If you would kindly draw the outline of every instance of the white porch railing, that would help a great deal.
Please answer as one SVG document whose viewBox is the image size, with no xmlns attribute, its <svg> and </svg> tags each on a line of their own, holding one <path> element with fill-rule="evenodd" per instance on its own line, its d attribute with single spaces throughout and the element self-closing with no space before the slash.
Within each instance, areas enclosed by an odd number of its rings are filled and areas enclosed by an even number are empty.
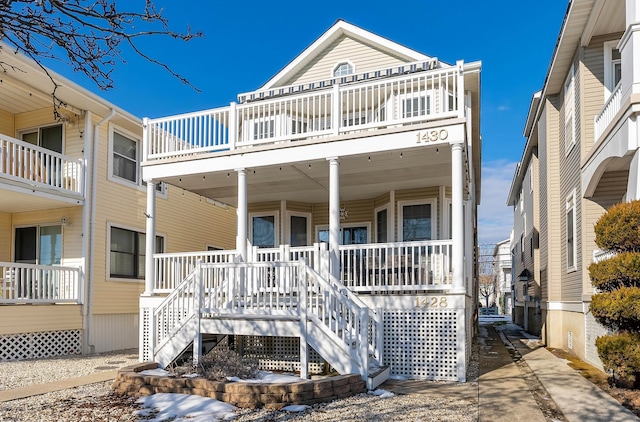
<svg viewBox="0 0 640 422">
<path fill-rule="evenodd" d="M 82 160 L 69 157 L 41 147 L 0 134 L 0 176 L 12 180 L 55 189 L 63 192 L 84 195 L 84 166 Z"/>
<path fill-rule="evenodd" d="M 312 90 L 307 92 L 248 102 L 210 110 L 156 119 L 145 119 L 144 161 L 246 147 L 262 144 L 325 136 L 391 126 L 395 126 L 458 116 L 464 89 L 459 66 L 454 66 L 373 80 L 357 82 Z"/>
<path fill-rule="evenodd" d="M 452 279 L 451 274 L 452 240 L 439 240 L 435 241 L 384 243 L 361 245 L 340 245 L 341 280 L 351 291 L 362 292 L 406 291 L 421 290 L 447 290 L 451 288 Z"/>
<path fill-rule="evenodd" d="M 211 251 L 176 253 L 168 253 L 154 254 L 154 266 L 155 276 L 154 293 L 167 293 L 171 292 L 191 273 L 195 270 L 197 262 L 200 261 L 207 263 L 225 263 L 234 262 L 238 253 L 234 250 L 223 250 L 221 251 Z"/>
<path fill-rule="evenodd" d="M 600 113 L 594 117 L 594 143 L 598 140 L 608 126 L 613 120 L 620 110 L 622 99 L 622 87 L 619 83 L 617 87 L 604 105 Z"/>
<path fill-rule="evenodd" d="M 0 273 L 1 277 L 0 290 L 0 303 L 82 303 L 83 299 L 80 269 L 72 267 L 50 266 L 16 263 L 0 262 Z"/>
<path fill-rule="evenodd" d="M 607 259 L 611 258 L 617 254 L 613 251 L 607 250 L 602 250 L 598 249 L 593 251 L 593 262 L 596 263 L 603 261 Z"/>
</svg>

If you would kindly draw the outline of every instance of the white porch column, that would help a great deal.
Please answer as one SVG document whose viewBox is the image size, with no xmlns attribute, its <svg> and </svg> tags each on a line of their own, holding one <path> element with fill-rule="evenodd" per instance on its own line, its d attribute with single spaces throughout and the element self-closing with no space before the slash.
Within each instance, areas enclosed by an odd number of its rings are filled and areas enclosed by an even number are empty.
<svg viewBox="0 0 640 422">
<path fill-rule="evenodd" d="M 452 154 L 452 240 L 453 245 L 452 250 L 452 274 L 453 278 L 452 287 L 454 292 L 465 292 L 464 269 L 464 209 L 463 204 L 464 200 L 463 153 L 463 142 L 451 144 Z"/>
<path fill-rule="evenodd" d="M 339 280 L 340 274 L 339 247 L 340 221 L 340 197 L 339 174 L 339 161 L 337 157 L 332 157 L 327 159 L 329 162 L 329 192 L 329 246 L 330 268 L 330 273 L 335 282 Z"/>
<path fill-rule="evenodd" d="M 640 149 L 637 149 L 634 154 L 631 162 L 629 168 L 629 173 L 627 185 L 626 201 L 630 201 L 640 199 Z M 626 124 L 631 125 L 631 124 L 635 125 L 638 123 L 635 121 L 630 121 Z M 632 133 L 636 131 L 630 131 Z M 637 134 L 634 136 L 638 136 Z"/>
<path fill-rule="evenodd" d="M 635 0 L 626 0 L 625 5 L 625 25 L 626 29 L 618 46 L 621 53 L 622 77 L 622 93 L 623 99 L 632 94 L 636 94 L 640 93 L 640 64 L 637 59 L 640 55 L 640 4 Z"/>
<path fill-rule="evenodd" d="M 145 288 L 144 295 L 149 296 L 153 294 L 155 279 L 155 269 L 153 255 L 155 251 L 156 226 L 155 222 L 156 206 L 156 183 L 152 180 L 147 180 L 147 191 L 146 214 L 146 244 L 145 267 Z"/>
<path fill-rule="evenodd" d="M 247 187 L 246 172 L 244 168 L 236 169 L 238 177 L 238 191 L 237 222 L 237 226 L 236 249 L 239 253 L 243 262 L 247 262 L 247 242 L 248 238 L 247 231 L 248 218 L 247 203 Z"/>
</svg>

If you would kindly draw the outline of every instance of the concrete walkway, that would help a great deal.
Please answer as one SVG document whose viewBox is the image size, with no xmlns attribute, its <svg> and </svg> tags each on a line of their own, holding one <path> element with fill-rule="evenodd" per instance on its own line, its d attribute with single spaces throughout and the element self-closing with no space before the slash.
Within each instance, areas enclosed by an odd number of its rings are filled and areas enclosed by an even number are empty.
<svg viewBox="0 0 640 422">
<path fill-rule="evenodd" d="M 96 373 L 80 377 L 66 379 L 64 380 L 40 384 L 36 384 L 18 388 L 0 391 L 0 402 L 4 402 L 48 393 L 56 391 L 64 390 L 84 385 L 92 384 L 116 379 L 117 370 L 110 370 Z"/>
</svg>

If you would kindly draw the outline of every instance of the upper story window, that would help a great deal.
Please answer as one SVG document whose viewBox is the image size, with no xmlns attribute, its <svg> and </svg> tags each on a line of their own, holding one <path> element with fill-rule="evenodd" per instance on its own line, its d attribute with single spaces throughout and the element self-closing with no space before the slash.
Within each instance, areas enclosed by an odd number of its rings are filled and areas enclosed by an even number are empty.
<svg viewBox="0 0 640 422">
<path fill-rule="evenodd" d="M 616 48 L 618 41 L 605 42 L 604 45 L 604 99 L 607 100 L 621 81 L 621 74 L 622 70 L 621 61 L 621 52 Z"/>
<path fill-rule="evenodd" d="M 431 97 L 428 95 L 424 95 L 420 96 L 414 96 L 413 98 L 409 98 L 405 99 L 402 103 L 402 117 L 405 118 L 421 116 L 431 114 Z"/>
<path fill-rule="evenodd" d="M 577 252 L 576 239 L 576 209 L 575 205 L 576 201 L 576 194 L 574 190 L 566 199 L 566 253 L 567 271 L 572 271 L 576 269 L 576 256 Z"/>
<path fill-rule="evenodd" d="M 146 186 L 145 182 L 141 180 L 140 160 L 141 158 L 141 141 L 133 136 L 122 131 L 118 130 L 111 130 L 111 170 L 112 180 L 120 181 L 133 184 L 137 186 Z M 156 183 L 156 190 L 163 193 L 164 189 L 163 183 Z"/>
<path fill-rule="evenodd" d="M 20 132 L 20 136 L 22 141 L 56 152 L 62 153 L 63 137 L 63 128 L 61 124 L 51 126 L 41 127 Z"/>
<path fill-rule="evenodd" d="M 575 120 L 574 116 L 575 112 L 575 82 L 574 65 L 572 65 L 567 76 L 564 86 L 564 127 L 565 149 L 567 155 L 576 141 L 575 136 Z"/>
<path fill-rule="evenodd" d="M 347 62 L 339 62 L 335 67 L 333 72 L 333 76 L 336 77 L 344 76 L 349 75 L 354 73 L 354 67 L 351 63 Z"/>
<path fill-rule="evenodd" d="M 111 226 L 109 234 L 110 242 L 109 273 L 110 278 L 117 278 L 140 279 L 144 278 L 145 270 L 146 234 L 139 232 Z M 164 238 L 160 236 L 156 236 L 155 249 L 155 253 L 162 253 L 164 249 Z"/>
</svg>

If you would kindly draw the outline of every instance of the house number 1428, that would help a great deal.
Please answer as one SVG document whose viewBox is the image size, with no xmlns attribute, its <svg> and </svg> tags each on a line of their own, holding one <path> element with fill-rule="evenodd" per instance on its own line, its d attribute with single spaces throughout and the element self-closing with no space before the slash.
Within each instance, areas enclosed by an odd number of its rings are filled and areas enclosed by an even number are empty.
<svg viewBox="0 0 640 422">
<path fill-rule="evenodd" d="M 428 297 L 415 297 L 415 307 L 438 308 L 448 308 L 447 297 L 445 296 L 432 296 Z"/>
<path fill-rule="evenodd" d="M 417 141 L 418 144 L 422 142 L 434 142 L 439 141 L 446 140 L 448 136 L 448 131 L 445 129 L 436 129 L 434 130 L 429 130 L 422 132 L 416 133 Z"/>
</svg>

